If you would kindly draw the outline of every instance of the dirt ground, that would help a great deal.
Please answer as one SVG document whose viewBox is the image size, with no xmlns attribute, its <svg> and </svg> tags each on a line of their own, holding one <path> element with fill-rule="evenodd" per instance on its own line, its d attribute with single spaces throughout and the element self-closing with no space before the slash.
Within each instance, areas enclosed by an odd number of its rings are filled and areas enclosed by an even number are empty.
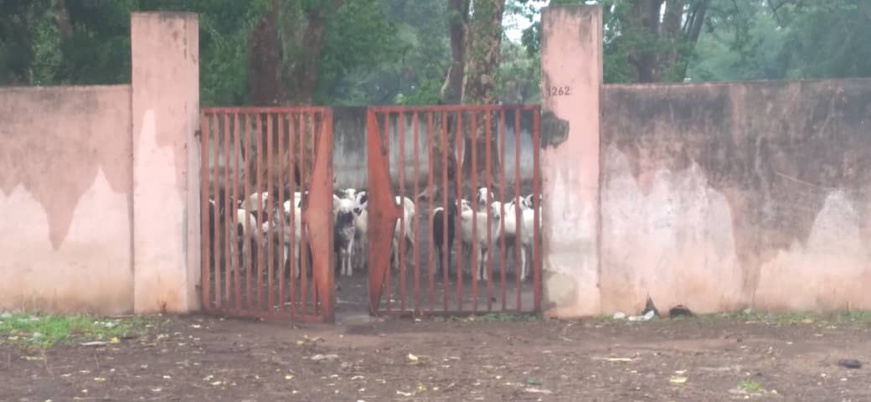
<svg viewBox="0 0 871 402">
<path fill-rule="evenodd" d="M 838 365 L 839 359 L 871 360 L 871 320 L 842 317 L 765 317 L 746 315 L 726 318 L 658 319 L 646 322 L 604 320 L 485 322 L 481 320 L 399 321 L 375 321 L 353 325 L 298 324 L 198 316 L 162 318 L 164 324 L 150 334 L 103 346 L 56 346 L 42 353 L 0 344 L 0 401 L 136 400 L 199 401 L 455 401 L 527 400 L 532 401 L 723 401 L 747 399 L 797 401 L 870 401 L 869 368 L 849 369 Z"/>
</svg>

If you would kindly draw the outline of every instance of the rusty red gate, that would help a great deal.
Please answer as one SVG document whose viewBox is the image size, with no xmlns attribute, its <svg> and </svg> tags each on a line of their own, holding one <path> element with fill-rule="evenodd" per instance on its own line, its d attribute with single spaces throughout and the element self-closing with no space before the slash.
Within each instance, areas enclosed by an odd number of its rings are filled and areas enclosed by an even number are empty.
<svg viewBox="0 0 871 402">
<path fill-rule="evenodd" d="M 538 106 L 495 106 L 373 107 L 368 109 L 368 253 L 370 312 L 374 314 L 407 315 L 474 313 L 534 313 L 540 310 L 541 297 L 540 206 L 540 111 Z M 513 273 L 509 274 L 508 259 L 514 259 Z M 470 267 L 469 277 L 465 277 L 463 263 Z M 492 256 L 498 257 L 498 264 L 494 273 Z M 452 242 L 449 233 L 452 222 L 454 229 Z M 464 261 L 465 250 L 469 251 L 469 262 Z M 451 250 L 456 250 L 456 258 L 451 258 Z M 456 262 L 456 269 L 451 273 L 452 262 Z M 481 185 L 489 189 L 482 194 Z"/>
<path fill-rule="evenodd" d="M 242 108 L 205 108 L 201 110 L 202 182 L 202 263 L 201 292 L 204 311 L 231 316 L 286 318 L 297 320 L 330 322 L 334 321 L 332 205 L 333 182 L 332 165 L 333 134 L 331 110 L 327 108 L 246 107 Z"/>
</svg>

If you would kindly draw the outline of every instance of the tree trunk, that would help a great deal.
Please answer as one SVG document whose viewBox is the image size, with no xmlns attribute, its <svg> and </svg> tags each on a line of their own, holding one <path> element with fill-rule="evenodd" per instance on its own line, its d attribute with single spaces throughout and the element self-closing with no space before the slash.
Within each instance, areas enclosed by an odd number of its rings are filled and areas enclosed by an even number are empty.
<svg viewBox="0 0 871 402">
<path fill-rule="evenodd" d="M 270 10 L 253 29 L 249 37 L 249 92 L 252 104 L 258 106 L 270 106 L 283 104 L 287 103 L 287 96 L 284 90 L 284 84 L 281 72 L 281 50 L 279 43 L 277 22 L 278 8 L 278 2 L 274 0 Z"/>
<path fill-rule="evenodd" d="M 465 47 L 465 66 L 462 98 L 463 104 L 476 105 L 490 105 L 498 103 L 495 96 L 496 78 L 500 62 L 500 55 L 502 32 L 502 19 L 506 0 L 475 0 L 473 14 L 466 30 Z M 501 165 L 499 158 L 497 134 L 493 124 L 498 119 L 498 115 L 490 117 L 490 127 L 487 126 L 487 113 L 477 113 L 474 119 L 477 127 L 471 127 L 471 120 L 464 117 L 464 126 L 469 125 L 468 136 L 465 140 L 462 162 L 462 171 L 464 176 L 471 180 L 472 174 L 476 174 L 477 186 L 487 184 L 487 159 L 489 150 L 489 168 L 491 176 L 497 176 Z M 491 141 L 487 142 L 486 133 L 489 128 Z M 475 169 L 471 169 L 474 160 Z"/>
<path fill-rule="evenodd" d="M 273 0 L 270 11 L 253 29 L 249 42 L 249 81 L 252 104 L 265 106 L 282 105 L 311 106 L 318 81 L 318 62 L 326 37 L 326 24 L 342 4 L 344 0 L 325 0 L 304 10 L 300 2 L 281 2 Z M 253 145 L 254 151 L 246 157 L 246 178 L 253 186 L 259 177 L 261 190 L 273 192 L 279 190 L 279 182 L 286 188 L 291 180 L 295 181 L 299 190 L 306 185 L 311 174 L 314 147 L 323 124 L 322 120 L 311 114 L 295 114 L 286 119 L 260 114 L 260 130 Z M 293 140 L 295 166 L 289 166 L 287 150 Z M 267 144 L 272 141 L 272 166 L 268 165 Z M 285 149 L 278 148 L 279 125 L 284 134 L 282 140 Z M 255 131 L 257 127 L 253 120 L 247 124 L 248 130 Z M 300 150 L 303 145 L 302 136 L 306 137 L 303 153 L 305 158 L 301 160 Z M 290 29 L 280 30 L 279 19 Z M 272 136 L 269 135 L 268 124 L 270 118 L 272 122 Z M 259 158 L 261 166 L 259 175 L 256 168 Z M 272 189 L 267 185 L 272 176 Z M 283 69 L 288 64 L 288 70 Z"/>
<path fill-rule="evenodd" d="M 52 6 L 55 15 L 55 21 L 62 38 L 68 38 L 72 35 L 73 29 L 68 10 L 65 0 L 54 0 Z"/>
<path fill-rule="evenodd" d="M 439 104 L 453 105 L 460 104 L 462 100 L 463 82 L 465 58 L 465 40 L 470 4 L 470 0 L 448 0 L 449 28 L 452 61 L 447 70 L 444 83 L 440 91 Z M 439 115 L 434 116 L 435 121 L 433 139 L 433 166 L 434 182 L 438 188 L 443 187 L 445 179 L 445 160 L 447 164 L 447 172 L 448 192 L 455 188 L 457 168 L 456 140 L 457 118 L 456 113 L 449 113 L 445 116 Z M 445 133 L 447 133 L 447 149 L 443 146 Z"/>
</svg>

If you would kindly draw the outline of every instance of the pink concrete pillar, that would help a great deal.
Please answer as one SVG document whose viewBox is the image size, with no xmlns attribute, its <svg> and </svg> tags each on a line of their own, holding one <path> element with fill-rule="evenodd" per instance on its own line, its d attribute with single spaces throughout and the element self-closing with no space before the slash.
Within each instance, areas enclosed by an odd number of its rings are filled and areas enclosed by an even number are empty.
<svg viewBox="0 0 871 402">
<path fill-rule="evenodd" d="M 195 135 L 199 120 L 198 17 L 191 13 L 133 13 L 131 21 L 132 74 L 133 188 L 133 228 L 134 312 L 139 313 L 159 312 L 186 312 L 199 309 L 198 290 L 200 262 L 199 148 Z"/>
<path fill-rule="evenodd" d="M 543 8 L 541 17 L 542 33 L 541 43 L 542 103 L 543 248 L 544 274 L 543 286 L 545 316 L 563 318 L 596 315 L 600 314 L 599 277 L 599 157 L 600 91 L 602 84 L 602 12 L 600 6 L 556 6 Z"/>
</svg>

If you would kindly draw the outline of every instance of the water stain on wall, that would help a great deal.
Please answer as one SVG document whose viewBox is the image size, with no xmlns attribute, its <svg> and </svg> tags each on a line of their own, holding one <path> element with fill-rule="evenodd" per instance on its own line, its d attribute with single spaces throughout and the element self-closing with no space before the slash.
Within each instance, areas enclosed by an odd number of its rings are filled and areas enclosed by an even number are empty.
<svg viewBox="0 0 871 402">
<path fill-rule="evenodd" d="M 736 253 L 742 265 L 744 295 L 751 301 L 759 282 L 760 267 L 796 242 L 805 244 L 827 196 L 835 190 L 843 190 L 858 209 L 863 244 L 871 250 L 871 229 L 868 224 L 871 205 L 871 170 L 867 162 L 871 155 L 871 80 L 841 80 L 835 81 L 766 82 L 718 84 L 606 86 L 603 92 L 602 152 L 613 144 L 629 159 L 632 173 L 643 192 L 650 192 L 654 173 L 659 170 L 681 171 L 688 168 L 692 160 L 702 168 L 710 186 L 725 195 L 732 211 Z"/>
<path fill-rule="evenodd" d="M 0 131 L 0 191 L 7 197 L 17 185 L 21 185 L 44 207 L 50 226 L 50 241 L 56 251 L 66 238 L 77 204 L 85 191 L 94 184 L 98 169 L 102 169 L 113 191 L 130 194 L 131 183 L 130 86 L 117 86 L 34 88 L 17 88 L 0 90 L 0 118 L 4 123 Z"/>
</svg>

